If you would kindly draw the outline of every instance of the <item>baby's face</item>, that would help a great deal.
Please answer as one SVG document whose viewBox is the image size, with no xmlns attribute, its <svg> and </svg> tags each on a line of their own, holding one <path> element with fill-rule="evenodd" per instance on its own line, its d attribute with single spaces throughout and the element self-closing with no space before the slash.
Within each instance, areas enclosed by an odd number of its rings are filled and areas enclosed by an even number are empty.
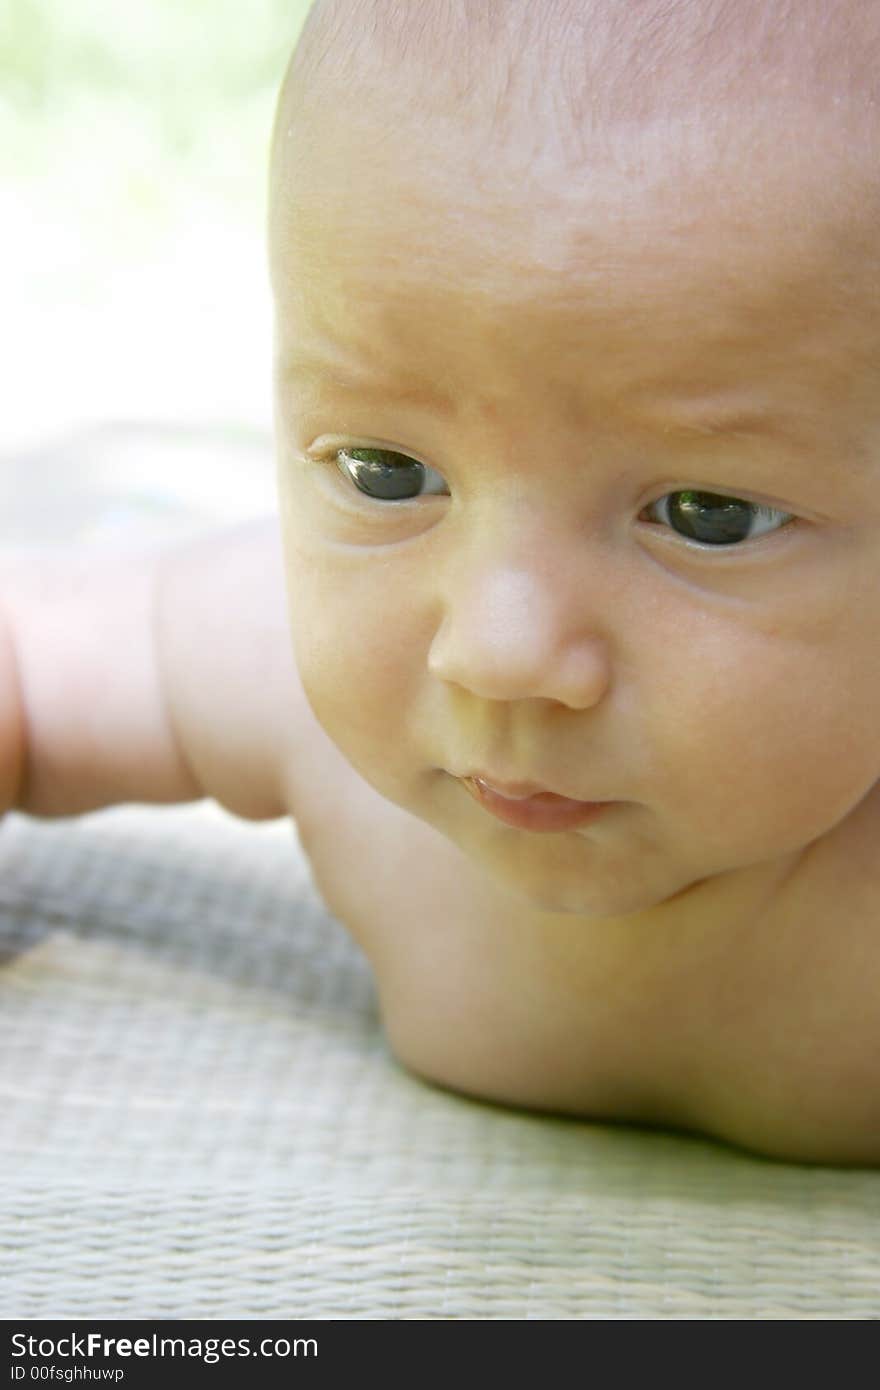
<svg viewBox="0 0 880 1390">
<path fill-rule="evenodd" d="M 304 118 L 301 164 L 280 162 L 273 232 L 278 344 L 277 409 L 281 498 L 298 662 L 315 713 L 346 757 L 385 796 L 432 824 L 534 906 L 607 918 L 650 909 L 700 881 L 765 865 L 779 869 L 840 823 L 876 784 L 880 770 L 880 321 L 874 233 L 851 178 L 842 192 L 837 149 L 805 134 L 799 163 L 785 130 L 776 142 L 757 128 L 726 144 L 722 163 L 711 139 L 693 143 L 686 173 L 668 131 L 623 132 L 607 159 L 575 175 L 549 156 L 521 166 L 495 159 L 487 136 L 448 115 L 399 126 L 378 103 L 352 126 L 339 103 Z M 513 826 L 473 795 L 473 775 L 503 791 L 537 788 L 605 806 L 596 817 L 559 831 Z"/>
</svg>

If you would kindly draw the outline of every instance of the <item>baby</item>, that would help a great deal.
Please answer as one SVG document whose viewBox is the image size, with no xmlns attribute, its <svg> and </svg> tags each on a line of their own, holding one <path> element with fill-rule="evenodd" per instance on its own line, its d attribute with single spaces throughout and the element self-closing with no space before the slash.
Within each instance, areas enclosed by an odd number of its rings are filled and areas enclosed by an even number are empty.
<svg viewBox="0 0 880 1390">
<path fill-rule="evenodd" d="M 73 814 L 118 801 L 174 801 L 209 796 L 246 818 L 293 815 L 321 892 L 372 961 L 389 1042 L 404 1065 L 438 1084 L 514 1106 L 697 1130 L 789 1160 L 880 1162 L 880 5 L 855 0 L 317 0 L 286 77 L 272 155 L 271 266 L 277 313 L 277 437 L 282 538 L 269 521 L 154 554 L 8 561 L 4 574 L 0 737 L 3 804 L 40 816 Z"/>
</svg>

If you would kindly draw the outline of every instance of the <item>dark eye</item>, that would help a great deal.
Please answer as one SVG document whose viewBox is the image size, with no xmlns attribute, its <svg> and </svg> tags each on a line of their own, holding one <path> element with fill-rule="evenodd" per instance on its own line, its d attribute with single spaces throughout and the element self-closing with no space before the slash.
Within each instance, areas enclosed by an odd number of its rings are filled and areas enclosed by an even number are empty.
<svg viewBox="0 0 880 1390">
<path fill-rule="evenodd" d="M 343 448 L 336 451 L 336 462 L 340 472 L 362 492 L 374 500 L 392 502 L 412 499 L 425 495 L 446 495 L 449 490 L 444 479 L 436 470 L 402 454 L 390 450 L 367 448 Z"/>
<path fill-rule="evenodd" d="M 683 490 L 668 494 L 646 508 L 647 519 L 666 525 L 684 538 L 709 546 L 732 546 L 779 529 L 793 520 L 792 516 L 777 509 L 749 502 L 735 497 L 693 490 Z"/>
</svg>

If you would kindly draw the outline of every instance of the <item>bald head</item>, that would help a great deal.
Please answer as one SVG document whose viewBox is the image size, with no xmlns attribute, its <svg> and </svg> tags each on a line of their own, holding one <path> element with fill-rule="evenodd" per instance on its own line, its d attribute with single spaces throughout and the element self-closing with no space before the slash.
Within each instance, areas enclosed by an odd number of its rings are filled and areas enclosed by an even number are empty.
<svg viewBox="0 0 880 1390">
<path fill-rule="evenodd" d="M 273 144 L 270 220 L 271 266 L 289 269 L 287 250 L 298 226 L 310 225 L 320 247 L 328 208 L 345 206 L 352 168 L 371 173 L 373 213 L 397 220 L 420 206 L 416 183 L 463 214 L 478 212 L 487 246 L 504 255 L 496 230 L 489 231 L 493 205 L 511 207 L 568 237 L 566 200 L 574 220 L 612 184 L 637 218 L 652 199 L 695 224 L 701 209 L 741 206 L 748 218 L 770 212 L 796 230 L 810 224 L 853 257 L 880 259 L 880 0 L 591 0 L 315 0 L 290 64 L 280 97 Z M 333 227 L 337 247 L 365 223 L 363 195 L 355 216 L 336 217 Z"/>
<path fill-rule="evenodd" d="M 415 122 L 429 106 L 483 121 L 499 147 L 539 128 L 543 137 L 558 143 L 560 156 L 578 163 L 610 132 L 635 125 L 700 120 L 714 125 L 757 109 L 787 111 L 793 123 L 807 116 L 828 123 L 848 121 L 880 163 L 876 132 L 880 108 L 880 4 L 870 0 L 672 0 L 462 0 L 315 0 L 286 77 L 278 129 L 283 136 L 302 105 L 330 92 L 352 101 L 352 117 L 363 92 Z"/>
</svg>

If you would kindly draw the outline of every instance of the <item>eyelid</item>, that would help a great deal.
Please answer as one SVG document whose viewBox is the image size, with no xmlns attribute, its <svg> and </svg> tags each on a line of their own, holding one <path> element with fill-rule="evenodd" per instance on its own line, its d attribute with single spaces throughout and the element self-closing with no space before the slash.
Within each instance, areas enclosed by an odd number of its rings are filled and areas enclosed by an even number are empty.
<svg viewBox="0 0 880 1390">
<path fill-rule="evenodd" d="M 744 502 L 757 507 L 762 507 L 785 513 L 797 519 L 814 519 L 811 515 L 800 510 L 794 510 L 790 502 L 748 489 L 739 489 L 734 486 L 702 483 L 687 479 L 664 483 L 653 488 L 639 505 L 639 510 L 643 510 L 668 496 L 683 492 L 695 492 L 714 495 Z"/>
<path fill-rule="evenodd" d="M 355 439 L 345 436 L 320 436 L 303 451 L 306 456 L 317 461 L 331 460 L 342 450 L 369 449 L 385 451 L 419 463 L 424 467 L 440 472 L 436 465 L 431 463 L 417 452 L 390 442 L 369 437 L 359 437 Z"/>
<path fill-rule="evenodd" d="M 444 474 L 433 465 L 425 462 L 413 451 L 360 437 L 353 441 L 350 437 L 320 436 L 307 447 L 302 449 L 302 457 L 312 463 L 328 478 L 334 476 L 341 482 L 342 489 L 338 496 L 348 506 L 379 508 L 386 515 L 392 512 L 404 514 L 414 508 L 423 509 L 428 502 L 451 498 L 451 488 Z M 416 465 L 420 471 L 424 487 L 411 495 L 407 494 L 385 496 L 375 495 L 370 487 L 362 486 L 343 457 L 359 452 L 392 455 L 403 463 Z"/>
<path fill-rule="evenodd" d="M 657 520 L 649 519 L 649 524 L 659 527 L 686 544 L 700 550 L 707 549 L 711 551 L 751 548 L 762 541 L 771 539 L 794 525 L 797 520 L 795 515 L 782 509 L 759 504 L 740 498 L 729 497 L 725 494 L 711 494 L 721 499 L 741 502 L 752 511 L 752 521 L 760 528 L 750 534 L 728 543 L 704 541 L 676 530 L 669 517 L 669 502 L 677 493 L 663 495 L 644 509 L 648 512 L 658 508 L 661 516 Z"/>
<path fill-rule="evenodd" d="M 676 531 L 669 522 L 648 520 L 643 521 L 645 531 L 650 533 L 655 542 L 679 552 L 686 552 L 699 562 L 710 556 L 711 567 L 742 564 L 779 554 L 779 545 L 790 543 L 794 534 L 802 534 L 804 527 L 810 524 L 804 517 L 779 504 L 761 501 L 743 494 L 716 487 L 696 487 L 688 485 L 668 488 L 642 507 L 637 514 L 639 522 L 643 520 L 643 513 L 682 492 L 692 492 L 744 503 L 758 513 L 774 512 L 779 522 L 760 532 L 728 543 L 703 541 Z"/>
<path fill-rule="evenodd" d="M 348 447 L 344 446 L 335 451 L 335 463 L 340 473 L 360 491 L 376 502 L 402 504 L 407 501 L 412 502 L 432 496 L 449 496 L 451 491 L 444 476 L 432 466 L 423 464 L 412 456 L 395 450 L 369 448 L 365 446 Z M 356 458 L 355 455 L 377 455 L 383 460 L 394 457 L 398 462 L 389 471 L 386 467 L 386 481 L 402 464 L 404 473 L 410 469 L 416 469 L 420 478 L 427 486 L 413 494 L 394 494 L 384 497 L 374 494 L 371 488 L 362 483 L 360 477 L 360 465 L 372 463 L 372 459 Z"/>
</svg>

